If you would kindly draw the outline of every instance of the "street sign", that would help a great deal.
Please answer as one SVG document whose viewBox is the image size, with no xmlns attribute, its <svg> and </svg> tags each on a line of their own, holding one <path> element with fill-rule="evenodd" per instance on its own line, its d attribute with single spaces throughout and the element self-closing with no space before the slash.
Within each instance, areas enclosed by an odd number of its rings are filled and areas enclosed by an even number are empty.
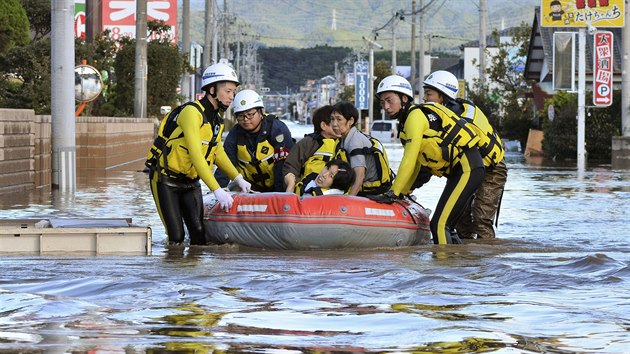
<svg viewBox="0 0 630 354">
<path fill-rule="evenodd" d="M 369 68 L 368 62 L 364 61 L 359 61 L 354 63 L 355 75 L 355 105 L 358 110 L 367 110 L 369 105 L 368 104 L 368 66 Z"/>
<path fill-rule="evenodd" d="M 594 51 L 593 56 L 594 60 L 593 67 L 593 102 L 595 106 L 609 106 L 612 104 L 613 82 L 613 33 L 609 31 L 596 31 L 594 38 Z"/>
<path fill-rule="evenodd" d="M 85 40 L 86 34 L 86 5 L 85 0 L 75 0 L 74 26 L 75 37 Z"/>
<path fill-rule="evenodd" d="M 625 0 L 541 0 L 541 27 L 587 27 L 589 24 L 596 27 L 624 27 L 624 12 Z"/>
</svg>

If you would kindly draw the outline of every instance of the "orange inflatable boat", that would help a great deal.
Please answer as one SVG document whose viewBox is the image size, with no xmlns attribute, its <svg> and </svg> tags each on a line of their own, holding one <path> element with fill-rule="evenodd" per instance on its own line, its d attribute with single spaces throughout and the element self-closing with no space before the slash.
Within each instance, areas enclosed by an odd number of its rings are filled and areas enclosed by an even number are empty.
<svg viewBox="0 0 630 354">
<path fill-rule="evenodd" d="M 346 249 L 391 248 L 433 243 L 429 226 L 430 210 L 413 201 L 399 200 L 392 204 L 384 204 L 362 197 L 339 195 L 329 195 L 301 198 L 291 193 L 259 193 L 257 194 L 234 194 L 234 204 L 228 212 L 222 211 L 211 193 L 204 197 L 204 218 L 207 240 L 217 243 L 231 243 L 255 248 L 304 250 L 317 249 Z"/>
</svg>

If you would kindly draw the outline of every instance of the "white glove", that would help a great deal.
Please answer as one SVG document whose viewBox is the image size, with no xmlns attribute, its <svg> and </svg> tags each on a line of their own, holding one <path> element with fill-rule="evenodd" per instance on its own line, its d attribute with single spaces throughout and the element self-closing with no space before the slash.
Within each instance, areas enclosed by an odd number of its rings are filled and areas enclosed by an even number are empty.
<svg viewBox="0 0 630 354">
<path fill-rule="evenodd" d="M 249 182 L 245 181 L 242 175 L 240 173 L 234 180 L 237 184 L 241 190 L 243 192 L 247 193 L 251 192 L 251 185 Z"/>
<path fill-rule="evenodd" d="M 229 210 L 233 204 L 233 199 L 231 195 L 221 188 L 219 188 L 212 192 L 219 203 L 221 208 L 225 211 Z"/>
</svg>

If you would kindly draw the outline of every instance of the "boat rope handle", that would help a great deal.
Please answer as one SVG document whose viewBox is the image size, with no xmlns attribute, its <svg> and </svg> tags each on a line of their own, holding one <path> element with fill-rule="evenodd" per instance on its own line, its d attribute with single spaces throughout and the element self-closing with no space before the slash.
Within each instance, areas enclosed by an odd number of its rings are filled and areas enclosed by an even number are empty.
<svg viewBox="0 0 630 354">
<path fill-rule="evenodd" d="M 412 212 L 401 202 L 397 200 L 393 203 L 395 203 L 403 207 L 409 214 L 411 218 L 414 223 L 414 224 L 418 224 L 418 223 Z"/>
</svg>

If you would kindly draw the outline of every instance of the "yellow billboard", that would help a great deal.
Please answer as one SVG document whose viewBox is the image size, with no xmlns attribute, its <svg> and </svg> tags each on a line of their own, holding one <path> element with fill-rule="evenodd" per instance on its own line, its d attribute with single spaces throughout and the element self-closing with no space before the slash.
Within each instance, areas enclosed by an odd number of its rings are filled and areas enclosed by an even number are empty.
<svg viewBox="0 0 630 354">
<path fill-rule="evenodd" d="M 625 0 L 541 0 L 541 27 L 587 27 L 588 24 L 599 28 L 614 27 L 624 27 L 624 6 Z"/>
</svg>

